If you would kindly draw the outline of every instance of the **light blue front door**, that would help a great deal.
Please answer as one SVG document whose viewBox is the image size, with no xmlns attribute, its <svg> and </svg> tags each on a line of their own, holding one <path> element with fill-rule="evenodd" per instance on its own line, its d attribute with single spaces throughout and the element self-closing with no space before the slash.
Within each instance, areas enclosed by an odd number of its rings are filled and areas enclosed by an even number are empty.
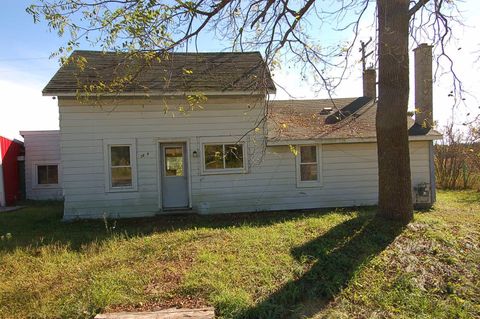
<svg viewBox="0 0 480 319">
<path fill-rule="evenodd" d="M 188 208 L 189 204 L 188 181 L 186 153 L 186 143 L 167 143 L 160 145 L 161 152 L 161 176 L 162 208 L 166 210 L 171 209 L 175 209 Z"/>
</svg>

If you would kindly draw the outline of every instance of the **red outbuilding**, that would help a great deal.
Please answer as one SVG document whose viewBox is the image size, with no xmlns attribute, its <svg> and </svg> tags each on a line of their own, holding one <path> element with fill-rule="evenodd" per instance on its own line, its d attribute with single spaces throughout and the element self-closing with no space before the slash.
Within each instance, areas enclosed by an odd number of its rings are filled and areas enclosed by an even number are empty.
<svg viewBox="0 0 480 319">
<path fill-rule="evenodd" d="M 17 200 L 21 199 L 22 195 L 21 188 L 21 170 L 19 163 L 19 157 L 24 156 L 24 147 L 22 142 L 15 140 L 11 140 L 4 137 L 0 136 L 0 206 L 10 205 L 14 205 Z"/>
</svg>

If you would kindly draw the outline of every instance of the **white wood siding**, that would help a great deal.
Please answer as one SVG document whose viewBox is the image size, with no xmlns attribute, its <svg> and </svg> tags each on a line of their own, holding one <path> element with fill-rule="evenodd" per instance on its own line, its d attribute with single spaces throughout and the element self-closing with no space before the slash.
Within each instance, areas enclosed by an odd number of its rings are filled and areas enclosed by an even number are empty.
<svg viewBox="0 0 480 319">
<path fill-rule="evenodd" d="M 62 184 L 61 171 L 62 173 L 61 164 L 59 167 L 59 182 L 58 186 L 39 187 L 35 185 L 34 179 L 36 175 L 34 171 L 36 164 L 60 164 L 60 135 L 59 131 L 24 131 L 20 133 L 24 136 L 25 156 L 25 177 L 26 195 L 27 199 L 38 200 L 59 200 L 63 198 Z"/>
<path fill-rule="evenodd" d="M 192 206 L 195 210 L 201 205 L 210 213 L 237 212 L 359 205 L 369 205 L 377 203 L 377 189 L 378 185 L 376 151 L 376 143 L 336 144 L 326 144 L 322 146 L 323 186 L 316 188 L 297 188 L 295 158 L 288 146 L 264 147 L 263 131 L 251 131 L 245 139 L 248 146 L 249 167 L 247 174 L 202 175 L 200 149 L 201 142 L 205 140 L 224 142 L 227 136 L 233 142 L 254 128 L 254 123 L 263 115 L 263 109 L 254 97 L 229 97 L 225 98 L 209 98 L 203 110 L 190 111 L 185 114 L 175 111 L 184 100 L 174 99 L 168 100 L 168 112 L 164 111 L 164 102 L 159 100 L 145 101 L 122 100 L 114 107 L 106 105 L 102 106 L 80 105 L 73 99 L 60 99 L 61 152 L 65 201 L 65 218 L 126 217 L 154 215 L 160 211 L 161 189 L 158 170 L 159 142 L 186 140 L 189 146 Z M 137 167 L 138 191 L 131 192 L 111 193 L 105 191 L 103 139 L 135 138 L 137 151 Z M 412 175 L 414 184 L 430 181 L 429 172 L 428 141 L 411 142 Z M 191 156 L 196 150 L 198 157 Z"/>
<path fill-rule="evenodd" d="M 158 168 L 159 160 L 159 141 L 187 141 L 190 153 L 192 182 L 200 172 L 200 156 L 193 158 L 191 154 L 195 151 L 200 154 L 199 141 L 206 137 L 229 137 L 234 142 L 243 135 L 254 128 L 254 123 L 262 117 L 263 109 L 259 104 L 262 99 L 258 97 L 232 97 L 225 98 L 209 98 L 204 108 L 184 113 L 177 111 L 179 106 L 185 104 L 185 99 L 173 98 L 166 101 L 169 110 L 165 111 L 165 103 L 161 100 L 124 100 L 117 102 L 116 106 L 80 105 L 73 99 L 60 99 L 61 154 L 63 170 L 63 181 L 65 196 L 65 218 L 87 217 L 127 217 L 153 215 L 159 211 L 161 197 Z M 138 191 L 134 192 L 110 193 L 105 191 L 103 139 L 136 138 Z M 253 149 L 264 148 L 253 144 L 263 142 L 263 132 L 253 131 L 247 139 L 253 154 Z M 196 204 L 193 199 L 194 209 Z"/>
<path fill-rule="evenodd" d="M 287 146 L 268 147 L 262 164 L 251 168 L 250 174 L 231 176 L 196 176 L 193 181 L 194 202 L 208 202 L 212 213 L 240 211 L 251 211 L 331 207 L 370 205 L 377 204 L 378 175 L 376 143 L 357 143 L 355 144 L 322 144 L 322 166 L 323 186 L 313 188 L 309 187 L 301 188 L 296 186 L 295 157 Z M 428 141 L 410 142 L 411 153 L 412 183 L 429 182 Z"/>
</svg>

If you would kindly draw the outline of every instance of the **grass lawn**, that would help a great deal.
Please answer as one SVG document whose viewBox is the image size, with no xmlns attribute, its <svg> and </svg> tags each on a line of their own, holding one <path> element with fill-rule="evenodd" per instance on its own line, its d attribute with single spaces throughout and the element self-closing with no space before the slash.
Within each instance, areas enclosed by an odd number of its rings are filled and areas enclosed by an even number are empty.
<svg viewBox="0 0 480 319">
<path fill-rule="evenodd" d="M 186 216 L 114 221 L 85 221 L 70 223 L 61 223 L 62 207 L 55 203 L 38 203 L 19 211 L 0 214 L 0 318 L 90 318 L 100 311 L 147 310 L 174 307 L 214 306 L 219 318 L 480 318 L 480 192 L 441 192 L 434 210 L 416 213 L 415 220 L 406 227 L 375 218 L 374 208 L 265 213 L 210 217 Z"/>
</svg>

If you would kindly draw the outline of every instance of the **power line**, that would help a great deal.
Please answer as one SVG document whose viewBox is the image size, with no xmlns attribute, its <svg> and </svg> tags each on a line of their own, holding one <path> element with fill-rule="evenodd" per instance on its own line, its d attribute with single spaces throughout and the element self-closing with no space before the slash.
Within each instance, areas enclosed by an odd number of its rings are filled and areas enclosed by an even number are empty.
<svg viewBox="0 0 480 319">
<path fill-rule="evenodd" d="M 35 58 L 0 58 L 0 61 L 16 61 L 33 60 L 38 60 L 49 59 L 49 57 L 39 57 Z"/>
<path fill-rule="evenodd" d="M 0 70 L 0 74 L 3 75 L 13 75 L 18 74 L 18 72 L 12 71 L 3 71 L 1 68 Z M 58 69 L 53 67 L 51 68 L 46 68 L 34 69 L 35 72 L 44 71 L 52 71 Z M 18 71 L 21 72 L 25 72 L 27 71 L 21 70 Z"/>
</svg>

